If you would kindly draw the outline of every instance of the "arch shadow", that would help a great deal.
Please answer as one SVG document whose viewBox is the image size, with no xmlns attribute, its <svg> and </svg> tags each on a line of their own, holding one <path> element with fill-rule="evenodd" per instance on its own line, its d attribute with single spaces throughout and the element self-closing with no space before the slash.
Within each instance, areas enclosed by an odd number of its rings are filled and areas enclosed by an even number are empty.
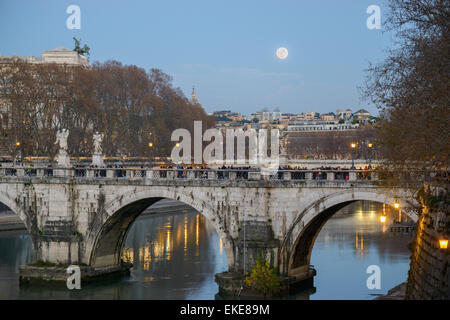
<svg viewBox="0 0 450 320">
<path fill-rule="evenodd" d="M 0 192 L 0 203 L 2 204 L 1 209 L 11 211 L 14 215 L 18 217 L 25 227 L 26 233 L 30 237 L 32 246 L 32 255 L 34 261 L 37 257 L 39 257 L 39 248 L 37 230 L 37 219 L 36 215 L 31 213 L 27 215 L 22 208 L 16 201 L 12 200 L 10 196 L 5 192 Z M 20 232 L 25 231 L 21 228 L 17 229 L 6 230 L 6 232 Z"/>
<path fill-rule="evenodd" d="M 13 212 L 23 222 L 28 233 L 32 239 L 33 244 L 35 251 L 37 248 L 37 235 L 38 231 L 37 222 L 37 215 L 31 212 L 28 215 L 18 203 L 18 201 L 14 200 L 5 192 L 0 192 L 0 203 L 9 208 L 9 210 Z"/>
<path fill-rule="evenodd" d="M 0 203 L 1 203 L 20 218 L 20 220 L 24 223 L 26 228 L 29 233 L 31 233 L 32 221 L 30 221 L 30 219 L 25 213 L 21 207 L 17 204 L 17 202 L 12 199 L 11 198 L 7 193 L 1 192 L 0 193 Z"/>
</svg>

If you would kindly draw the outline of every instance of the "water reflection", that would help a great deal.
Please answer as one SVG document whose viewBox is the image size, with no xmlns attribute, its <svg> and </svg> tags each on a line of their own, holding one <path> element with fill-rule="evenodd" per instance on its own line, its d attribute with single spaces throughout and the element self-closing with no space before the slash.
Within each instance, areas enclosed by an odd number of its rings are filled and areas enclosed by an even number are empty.
<svg viewBox="0 0 450 320">
<path fill-rule="evenodd" d="M 161 214 L 142 217 L 133 225 L 126 240 L 122 258 L 133 263 L 131 282 L 136 283 L 142 283 L 139 299 L 212 299 L 218 288 L 214 281 L 214 274 L 227 270 L 227 261 L 224 252 L 219 249 L 220 243 L 217 233 L 201 214 L 193 210 L 184 210 L 175 214 Z"/>
<path fill-rule="evenodd" d="M 0 233 L 0 299 L 214 299 L 218 289 L 214 279 L 214 274 L 227 270 L 227 261 L 222 241 L 215 230 L 201 214 L 192 209 L 183 209 L 176 212 L 160 213 L 140 217 L 133 225 L 124 244 L 123 259 L 133 262 L 134 266 L 130 277 L 111 282 L 86 286 L 78 291 L 61 288 L 38 287 L 18 288 L 18 266 L 31 262 L 35 255 L 29 235 L 21 233 Z M 406 279 L 409 266 L 409 251 L 406 246 L 412 239 L 412 235 L 389 233 L 389 225 L 399 218 L 398 211 L 387 207 L 383 210 L 383 205 L 371 202 L 356 202 L 342 210 L 326 223 L 317 238 L 312 252 L 311 261 L 318 273 L 315 279 L 315 288 L 289 297 L 293 299 L 373 299 L 372 294 L 386 293 L 389 289 Z M 367 267 L 373 264 L 380 265 L 382 274 L 382 289 L 371 291 L 366 288 Z M 384 213 L 387 217 L 387 223 L 381 223 L 378 217 Z M 404 222 L 408 218 L 402 214 L 401 218 Z"/>
<path fill-rule="evenodd" d="M 402 212 L 400 218 L 398 211 L 388 206 L 383 209 L 383 205 L 375 202 L 356 202 L 339 211 L 326 223 L 316 239 L 311 256 L 311 263 L 317 271 L 315 282 L 316 292 L 310 296 L 310 299 L 372 299 L 374 295 L 385 294 L 388 290 L 407 279 L 407 273 L 409 268 L 410 256 L 408 245 L 413 239 L 413 233 L 396 233 L 390 232 L 390 225 L 400 219 L 405 223 L 412 221 Z M 369 290 L 366 286 L 366 281 L 370 274 L 365 273 L 368 265 L 378 265 L 381 269 L 381 290 Z M 381 223 L 378 217 L 383 214 L 387 217 L 386 223 Z"/>
</svg>

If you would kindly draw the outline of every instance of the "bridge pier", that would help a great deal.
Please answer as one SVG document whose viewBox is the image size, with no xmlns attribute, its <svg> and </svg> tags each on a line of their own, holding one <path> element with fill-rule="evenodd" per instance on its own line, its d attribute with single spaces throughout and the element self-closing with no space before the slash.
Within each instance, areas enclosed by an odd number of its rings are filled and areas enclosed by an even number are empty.
<svg viewBox="0 0 450 320">
<path fill-rule="evenodd" d="M 44 261 L 56 264 L 80 264 L 80 245 L 81 239 L 75 230 L 74 223 L 70 220 L 47 220 L 43 228 L 42 233 L 39 238 L 40 250 L 40 257 L 38 257 L 38 261 Z"/>
<path fill-rule="evenodd" d="M 252 269 L 256 264 L 258 259 L 268 262 L 272 268 L 279 270 L 281 244 L 280 240 L 275 238 L 271 223 L 262 221 L 245 221 L 240 224 L 239 231 L 239 236 L 234 242 L 234 271 L 216 274 L 215 279 L 219 287 L 219 294 L 230 297 L 231 296 L 251 297 L 260 296 L 261 293 L 245 285 L 245 275 L 250 276 Z M 280 274 L 281 283 L 274 293 L 273 291 L 268 295 L 279 296 L 286 295 L 300 288 L 309 288 L 313 287 L 313 279 L 316 274 L 315 270 L 310 268 L 309 265 L 295 270 L 290 270 L 289 274 Z"/>
<path fill-rule="evenodd" d="M 234 255 L 235 259 L 235 263 L 234 268 L 236 272 L 250 271 L 255 264 L 257 259 L 263 259 L 270 262 L 273 267 L 278 259 L 278 251 L 280 244 L 279 240 L 274 238 L 272 227 L 269 223 L 260 221 L 245 221 L 239 225 L 239 237 L 235 242 L 235 251 Z"/>
<path fill-rule="evenodd" d="M 70 220 L 59 219 L 55 220 L 47 220 L 39 234 L 34 237 L 38 238 L 35 242 L 36 250 L 36 262 L 19 268 L 19 281 L 20 285 L 54 285 L 58 286 L 62 285 L 66 285 L 68 277 L 67 269 L 69 265 L 74 265 L 80 267 L 81 274 L 80 275 L 82 285 L 89 283 L 129 274 L 132 265 L 125 263 L 98 268 L 88 265 L 88 261 L 84 261 L 82 253 L 84 245 L 83 241 L 83 237 L 76 229 L 74 223 Z"/>
</svg>

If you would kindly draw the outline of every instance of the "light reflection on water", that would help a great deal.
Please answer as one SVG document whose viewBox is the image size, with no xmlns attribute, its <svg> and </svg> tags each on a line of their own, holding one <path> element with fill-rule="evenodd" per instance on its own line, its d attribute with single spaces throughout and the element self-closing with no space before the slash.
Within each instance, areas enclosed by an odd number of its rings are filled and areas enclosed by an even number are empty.
<svg viewBox="0 0 450 320">
<path fill-rule="evenodd" d="M 111 282 L 85 286 L 79 291 L 50 287 L 38 287 L 18 288 L 18 266 L 33 261 L 33 249 L 29 237 L 22 233 L 0 233 L 0 299 L 213 299 L 218 290 L 214 278 L 214 274 L 227 270 L 227 261 L 222 241 L 214 229 L 201 214 L 192 209 L 169 213 L 142 217 L 132 226 L 124 246 L 123 259 L 130 261 L 134 264 L 130 277 Z M 316 240 L 310 261 L 318 272 L 315 281 L 316 293 L 310 294 L 305 292 L 292 295 L 289 299 L 372 299 L 371 294 L 386 293 L 389 289 L 406 280 L 410 255 L 407 245 L 412 239 L 411 235 L 395 235 L 389 232 L 386 224 L 379 223 L 379 217 L 383 211 L 381 204 L 370 202 L 357 202 L 343 209 L 325 224 Z M 380 265 L 382 274 L 382 290 L 368 290 L 366 286 L 367 277 L 366 268 L 372 264 Z M 386 210 L 388 220 L 398 219 L 398 212 Z"/>
<path fill-rule="evenodd" d="M 389 223 L 399 219 L 398 211 L 386 207 L 384 211 L 387 217 L 387 222 L 383 224 L 379 219 L 383 212 L 383 207 L 380 203 L 368 202 L 357 202 L 344 208 L 325 224 L 318 236 L 314 245 L 311 257 L 311 263 L 317 271 L 315 281 L 316 293 L 310 296 L 310 299 L 373 299 L 373 295 L 386 294 L 388 290 L 406 280 L 410 261 L 410 252 L 407 245 L 413 240 L 413 234 L 397 234 L 389 231 Z M 378 265 L 381 270 L 381 289 L 369 290 L 366 285 L 367 278 L 371 275 L 366 273 L 367 267 L 371 265 Z M 401 214 L 402 221 L 410 220 L 405 215 Z"/>
<path fill-rule="evenodd" d="M 227 263 L 226 256 L 221 248 L 220 241 L 215 230 L 202 215 L 194 211 L 170 215 L 163 214 L 157 216 L 141 218 L 131 229 L 125 243 L 123 259 L 133 262 L 132 281 L 138 283 L 143 282 L 146 298 L 153 299 L 212 299 L 218 290 L 217 286 L 214 281 L 214 274 L 227 270 Z"/>
</svg>

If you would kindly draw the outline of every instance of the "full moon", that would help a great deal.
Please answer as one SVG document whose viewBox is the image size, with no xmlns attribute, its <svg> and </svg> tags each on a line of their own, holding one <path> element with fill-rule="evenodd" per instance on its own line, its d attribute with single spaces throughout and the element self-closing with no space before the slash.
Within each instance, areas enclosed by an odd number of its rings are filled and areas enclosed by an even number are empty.
<svg viewBox="0 0 450 320">
<path fill-rule="evenodd" d="M 288 51 L 287 49 L 282 47 L 283 48 L 279 48 L 276 52 L 276 56 L 280 59 L 284 60 L 285 59 L 288 57 Z"/>
</svg>

